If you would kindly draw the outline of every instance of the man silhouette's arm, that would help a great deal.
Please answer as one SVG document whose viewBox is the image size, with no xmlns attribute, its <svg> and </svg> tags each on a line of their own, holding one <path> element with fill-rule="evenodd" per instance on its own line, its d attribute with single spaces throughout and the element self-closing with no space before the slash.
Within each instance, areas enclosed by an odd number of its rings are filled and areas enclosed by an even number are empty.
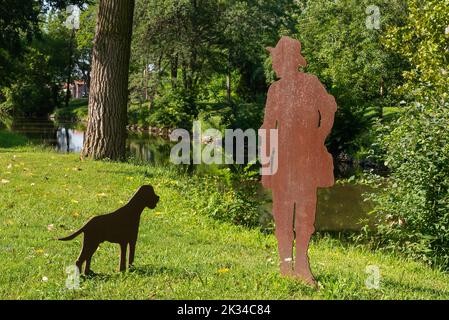
<svg viewBox="0 0 449 320">
<path fill-rule="evenodd" d="M 265 110 L 264 121 L 262 127 L 262 129 L 268 130 L 272 129 L 276 129 L 277 116 L 276 113 L 275 94 L 275 84 L 273 84 L 269 89 L 267 96 L 267 100 Z"/>
<path fill-rule="evenodd" d="M 272 156 L 271 152 L 270 129 L 277 129 L 278 123 L 277 114 L 276 93 L 275 85 L 277 84 L 272 84 L 269 89 L 267 96 L 267 100 L 265 110 L 264 121 L 261 129 L 265 129 L 265 138 L 263 141 L 262 150 L 265 150 L 264 158 L 268 157 L 271 159 L 269 163 L 262 163 L 262 167 L 267 168 L 271 166 Z M 262 175 L 262 185 L 267 188 L 271 188 L 271 175 Z"/>
<path fill-rule="evenodd" d="M 320 103 L 318 108 L 319 108 L 320 117 L 321 117 L 319 130 L 319 134 L 323 139 L 324 142 L 328 136 L 331 132 L 333 125 L 334 125 L 335 113 L 337 110 L 337 104 L 335 99 L 332 95 L 328 94 L 326 90 L 318 79 L 319 85 L 319 99 Z"/>
</svg>

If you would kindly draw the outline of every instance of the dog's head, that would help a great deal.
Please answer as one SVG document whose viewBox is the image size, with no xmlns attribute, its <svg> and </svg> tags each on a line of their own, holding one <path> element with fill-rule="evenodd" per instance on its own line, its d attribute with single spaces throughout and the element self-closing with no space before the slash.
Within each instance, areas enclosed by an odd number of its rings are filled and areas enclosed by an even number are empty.
<svg viewBox="0 0 449 320">
<path fill-rule="evenodd" d="M 160 199 L 160 197 L 155 193 L 154 188 L 150 185 L 145 185 L 140 188 L 136 194 L 136 197 L 147 207 L 151 209 L 157 208 L 156 207 Z"/>
</svg>

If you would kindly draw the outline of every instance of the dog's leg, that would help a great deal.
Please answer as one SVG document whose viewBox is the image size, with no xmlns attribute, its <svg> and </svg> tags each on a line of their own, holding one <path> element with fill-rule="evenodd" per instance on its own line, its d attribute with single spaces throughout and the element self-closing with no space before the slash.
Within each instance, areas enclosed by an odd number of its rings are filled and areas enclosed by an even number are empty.
<svg viewBox="0 0 449 320">
<path fill-rule="evenodd" d="M 129 247 L 130 245 L 129 261 L 129 265 L 130 267 L 133 266 L 135 257 L 135 255 L 136 241 L 131 241 Z"/>
<path fill-rule="evenodd" d="M 85 269 L 85 274 L 87 275 L 91 273 L 91 268 L 90 270 L 91 264 L 91 262 L 93 254 L 97 251 L 98 247 L 98 243 L 97 245 L 91 247 L 91 251 L 89 252 L 90 254 L 87 259 Z"/>
<path fill-rule="evenodd" d="M 83 274 L 87 275 L 90 270 L 90 260 L 92 256 L 95 252 L 98 247 L 98 244 L 91 241 L 86 237 L 85 237 L 82 250 L 81 251 L 80 255 L 76 263 L 76 264 L 79 269 L 80 273 L 82 273 L 82 266 L 86 261 L 86 267 Z"/>
<path fill-rule="evenodd" d="M 125 242 L 120 244 L 121 249 L 120 266 L 120 270 L 121 272 L 126 271 L 126 267 L 127 249 L 127 243 Z"/>
<path fill-rule="evenodd" d="M 81 275 L 83 272 L 83 268 L 82 268 L 85 261 L 87 260 L 88 256 L 88 247 L 86 243 L 86 239 L 84 239 L 83 245 L 79 256 L 76 262 L 76 265 Z"/>
</svg>

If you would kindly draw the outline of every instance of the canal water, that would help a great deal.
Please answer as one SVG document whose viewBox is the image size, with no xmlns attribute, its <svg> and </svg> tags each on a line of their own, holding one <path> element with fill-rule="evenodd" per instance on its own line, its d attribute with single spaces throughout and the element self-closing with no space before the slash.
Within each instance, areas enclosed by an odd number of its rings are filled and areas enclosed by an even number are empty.
<svg viewBox="0 0 449 320">
<path fill-rule="evenodd" d="M 350 184 L 337 184 L 333 188 L 319 190 L 319 196 L 316 223 L 316 229 L 320 231 L 356 231 L 373 219 L 366 214 L 371 210 L 371 205 L 363 199 L 363 194 L 370 190 L 365 186 Z M 31 121 L 27 119 L 26 121 L 15 120 L 11 127 L 11 131 L 23 134 L 33 143 L 42 144 L 54 147 L 58 152 L 67 153 L 79 153 L 82 149 L 84 137 L 84 127 L 78 124 L 68 123 L 58 123 L 48 120 L 37 120 Z M 146 132 L 130 132 L 128 134 L 127 149 L 130 155 L 135 158 L 153 165 L 168 165 L 172 144 L 164 138 L 154 136 Z M 337 177 L 350 175 L 352 168 L 336 172 Z M 265 191 L 264 195 L 269 199 L 269 195 Z"/>
</svg>

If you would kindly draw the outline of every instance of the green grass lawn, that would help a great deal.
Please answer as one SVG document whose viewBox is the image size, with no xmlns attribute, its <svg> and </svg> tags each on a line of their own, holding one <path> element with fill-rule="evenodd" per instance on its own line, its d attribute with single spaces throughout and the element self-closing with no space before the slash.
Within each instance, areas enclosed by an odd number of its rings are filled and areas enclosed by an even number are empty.
<svg viewBox="0 0 449 320">
<path fill-rule="evenodd" d="M 373 253 L 364 248 L 346 244 L 328 237 L 316 237 L 310 251 L 312 268 L 321 287 L 318 292 L 292 279 L 279 277 L 275 236 L 214 220 L 198 212 L 198 207 L 208 204 L 208 192 L 201 192 L 201 185 L 171 169 L 157 168 L 128 164 L 86 161 L 81 163 L 75 155 L 62 155 L 30 147 L 0 149 L 0 299 L 431 299 L 449 299 L 449 275 L 389 254 Z M 66 235 L 82 226 L 89 217 L 113 211 L 129 199 L 137 188 L 144 183 L 152 183 L 162 199 L 156 210 L 146 210 L 142 215 L 135 270 L 124 273 L 117 273 L 119 249 L 117 245 L 103 244 L 94 256 L 92 268 L 98 275 L 92 278 L 82 279 L 80 290 L 70 291 L 65 288 L 66 268 L 73 264 L 79 252 L 82 236 L 71 242 L 58 242 L 53 238 Z M 382 278 L 379 290 L 368 290 L 364 284 L 368 276 L 365 272 L 367 265 L 378 265 Z"/>
</svg>

